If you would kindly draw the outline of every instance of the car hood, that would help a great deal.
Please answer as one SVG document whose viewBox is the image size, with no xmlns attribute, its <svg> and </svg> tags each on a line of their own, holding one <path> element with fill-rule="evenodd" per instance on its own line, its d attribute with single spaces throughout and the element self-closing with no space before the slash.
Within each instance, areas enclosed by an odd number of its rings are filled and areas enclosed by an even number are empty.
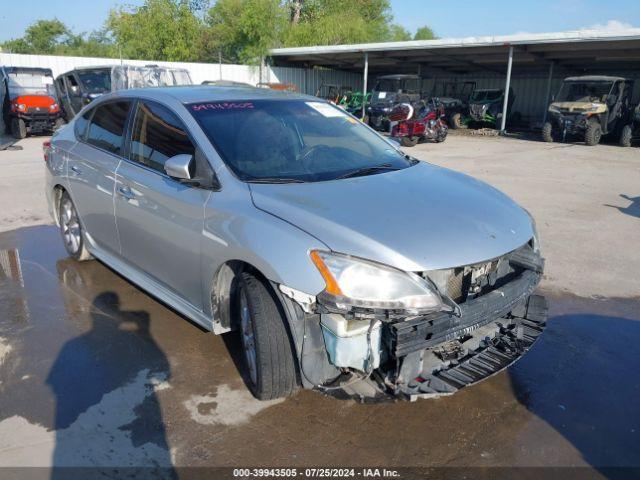
<svg viewBox="0 0 640 480">
<path fill-rule="evenodd" d="M 523 245 L 534 235 L 530 216 L 511 199 L 494 188 L 471 177 L 421 162 L 415 166 L 401 170 L 354 178 L 304 184 L 249 184 L 255 207 L 272 214 L 302 229 L 326 244 L 331 250 L 380 262 L 407 271 L 419 271 L 449 268 L 477 263 L 498 257 Z"/>
</svg>

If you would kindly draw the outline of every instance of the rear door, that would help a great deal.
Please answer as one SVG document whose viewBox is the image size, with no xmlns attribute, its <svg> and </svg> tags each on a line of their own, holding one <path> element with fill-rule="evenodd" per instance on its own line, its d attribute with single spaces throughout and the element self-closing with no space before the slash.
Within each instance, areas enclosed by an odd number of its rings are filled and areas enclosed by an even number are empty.
<svg viewBox="0 0 640 480">
<path fill-rule="evenodd" d="M 195 145 L 190 138 L 182 121 L 167 107 L 151 101 L 138 101 L 133 118 L 128 160 L 122 162 L 117 171 L 115 209 L 123 256 L 128 263 L 149 275 L 198 309 L 202 309 L 202 288 L 200 279 L 201 245 L 204 206 L 210 191 L 189 186 L 171 178 L 164 171 L 164 162 L 175 155 L 184 154 L 195 155 Z"/>
<path fill-rule="evenodd" d="M 115 100 L 102 103 L 84 113 L 75 123 L 76 135 L 79 141 L 71 150 L 68 157 L 68 177 L 72 198 L 91 242 L 110 253 L 117 255 L 121 252 L 115 222 L 114 205 L 115 173 L 124 150 L 124 133 L 131 104 L 130 100 Z"/>
</svg>

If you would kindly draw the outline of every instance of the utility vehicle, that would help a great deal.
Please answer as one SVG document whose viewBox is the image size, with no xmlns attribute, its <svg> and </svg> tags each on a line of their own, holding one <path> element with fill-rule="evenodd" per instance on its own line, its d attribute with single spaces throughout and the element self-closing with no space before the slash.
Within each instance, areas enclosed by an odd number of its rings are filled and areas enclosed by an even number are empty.
<svg viewBox="0 0 640 480">
<path fill-rule="evenodd" d="M 469 106 L 469 99 L 475 90 L 476 86 L 476 82 L 472 81 L 467 81 L 463 82 L 436 82 L 431 92 L 430 96 L 439 100 L 443 105 L 448 126 L 453 129 L 458 129 L 463 127 L 465 118 L 468 116 Z"/>
<path fill-rule="evenodd" d="M 375 85 L 371 93 L 371 101 L 369 106 L 366 111 L 368 116 L 368 124 L 376 130 L 389 131 L 390 125 L 388 115 L 396 105 L 403 103 L 413 103 L 419 101 L 421 97 L 421 77 L 417 75 L 386 75 L 378 77 Z"/>
<path fill-rule="evenodd" d="M 618 139 L 620 145 L 627 147 L 631 145 L 632 136 L 633 110 L 631 104 L 631 99 L 633 88 L 633 81 L 620 77 L 590 75 L 592 76 L 569 77 L 565 79 L 559 92 L 549 107 L 547 120 L 543 126 L 542 137 L 545 142 L 565 141 L 567 137 L 575 137 L 584 140 L 585 144 L 591 146 L 597 145 L 601 140 L 603 136 L 611 136 Z"/>
<path fill-rule="evenodd" d="M 505 91 L 504 89 L 476 89 L 471 95 L 469 99 L 469 117 L 466 122 L 470 127 L 483 126 L 488 126 L 492 128 L 497 128 L 501 122 Z M 510 112 L 515 99 L 513 89 L 509 89 L 508 112 Z"/>
<path fill-rule="evenodd" d="M 2 98 L 2 111 L 4 123 L 14 137 L 18 139 L 24 138 L 30 133 L 50 133 L 64 124 L 54 88 L 52 71 L 47 68 L 42 68 L 6 66 L 0 68 L 0 98 Z"/>
<path fill-rule="evenodd" d="M 80 67 L 60 75 L 55 80 L 56 91 L 62 105 L 63 112 L 67 121 L 74 117 L 83 107 L 103 94 L 118 90 L 147 87 L 185 85 L 193 84 L 189 73 L 186 69 L 165 67 L 154 65 L 137 66 L 124 64 L 124 65 L 88 67 Z"/>
</svg>

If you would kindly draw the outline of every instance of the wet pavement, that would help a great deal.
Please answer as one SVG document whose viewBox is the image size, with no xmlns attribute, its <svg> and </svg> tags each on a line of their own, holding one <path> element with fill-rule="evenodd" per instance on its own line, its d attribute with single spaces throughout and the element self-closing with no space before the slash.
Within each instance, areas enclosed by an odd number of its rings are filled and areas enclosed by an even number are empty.
<svg viewBox="0 0 640 480">
<path fill-rule="evenodd" d="M 41 226 L 0 233 L 0 466 L 197 466 L 354 466 L 489 467 L 582 466 L 581 474 L 591 477 L 626 477 L 634 472 L 607 467 L 640 467 L 640 299 L 583 298 L 549 292 L 550 316 L 547 329 L 529 354 L 508 370 L 452 396 L 431 400 L 363 405 L 305 390 L 284 401 L 258 402 L 251 397 L 243 382 L 237 337 L 217 337 L 198 328 L 97 261 L 78 263 L 67 258 L 55 227 Z"/>
</svg>

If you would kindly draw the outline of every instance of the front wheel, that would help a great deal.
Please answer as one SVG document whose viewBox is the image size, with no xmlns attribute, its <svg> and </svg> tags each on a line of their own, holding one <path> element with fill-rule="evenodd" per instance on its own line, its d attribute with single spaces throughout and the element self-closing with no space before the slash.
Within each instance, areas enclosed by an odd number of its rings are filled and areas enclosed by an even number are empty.
<svg viewBox="0 0 640 480">
<path fill-rule="evenodd" d="M 253 395 L 260 400 L 275 399 L 291 395 L 297 386 L 297 374 L 294 353 L 286 325 L 286 320 L 280 310 L 274 294 L 264 282 L 250 272 L 242 272 L 237 297 L 240 328 L 245 361 L 248 372 L 248 385 Z"/>
<path fill-rule="evenodd" d="M 12 134 L 16 139 L 24 139 L 27 135 L 27 130 L 26 125 L 23 119 L 19 118 L 13 118 L 11 122 L 11 126 Z"/>
<path fill-rule="evenodd" d="M 70 256 L 76 260 L 81 261 L 90 259 L 91 257 L 84 244 L 84 239 L 82 227 L 75 207 L 71 199 L 65 191 L 60 199 L 59 210 L 59 222 L 61 234 L 65 248 Z"/>
<path fill-rule="evenodd" d="M 586 145 L 590 146 L 594 146 L 599 144 L 602 136 L 602 130 L 600 124 L 595 122 L 589 122 L 586 129 L 585 134 L 585 141 Z"/>
<path fill-rule="evenodd" d="M 547 122 L 543 125 L 542 132 L 542 138 L 544 142 L 546 142 L 551 143 L 555 141 L 554 134 L 553 126 L 551 122 Z"/>
<path fill-rule="evenodd" d="M 458 129 L 462 128 L 462 117 L 461 113 L 458 112 L 451 115 L 449 121 L 450 127 L 453 129 Z"/>
<path fill-rule="evenodd" d="M 625 147 L 631 147 L 632 143 L 633 131 L 632 127 L 629 125 L 625 125 L 622 129 L 619 141 L 620 146 Z"/>
<path fill-rule="evenodd" d="M 418 144 L 419 138 L 420 137 L 415 136 L 413 137 L 401 137 L 400 141 L 402 146 L 407 147 L 413 147 Z"/>
</svg>

